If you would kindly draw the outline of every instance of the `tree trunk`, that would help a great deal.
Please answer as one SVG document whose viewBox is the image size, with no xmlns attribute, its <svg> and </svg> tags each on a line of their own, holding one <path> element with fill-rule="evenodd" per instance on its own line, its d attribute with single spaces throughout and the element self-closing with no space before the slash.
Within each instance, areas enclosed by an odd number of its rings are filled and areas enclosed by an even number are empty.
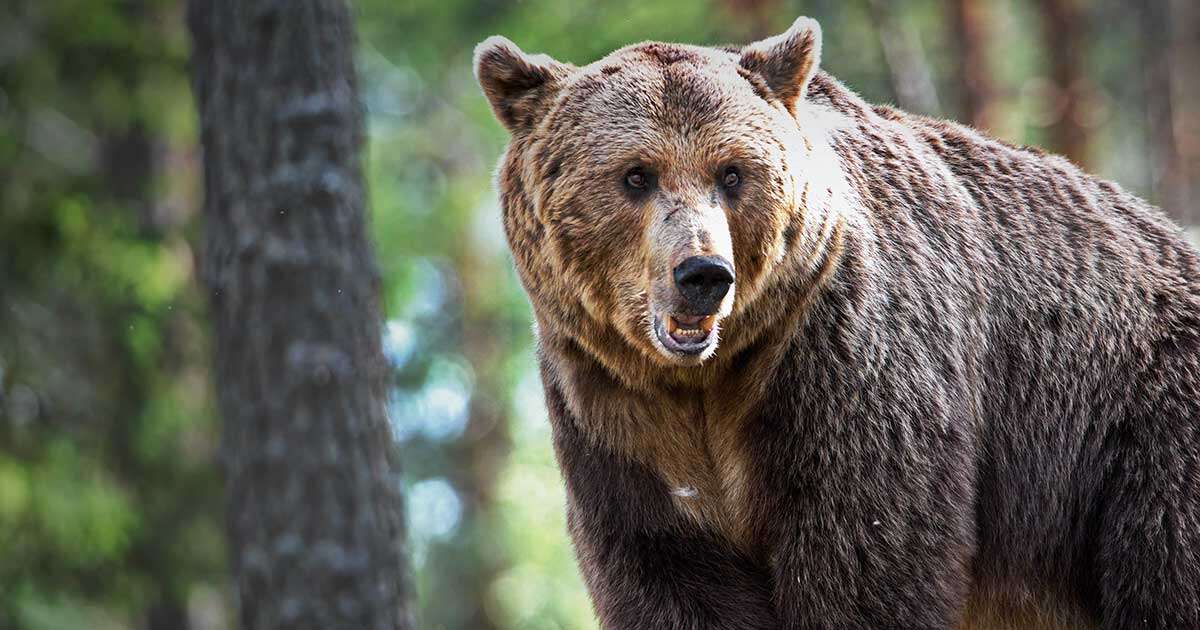
<svg viewBox="0 0 1200 630">
<path fill-rule="evenodd" d="M 194 41 L 194 90 L 198 101 L 204 153 L 206 233 L 203 270 L 210 289 L 215 330 L 217 391 L 224 424 L 222 446 L 227 488 L 227 525 L 235 591 L 243 630 L 348 628 L 378 630 L 410 628 L 401 487 L 386 417 L 377 271 L 366 233 L 360 154 L 364 131 L 356 84 L 352 17 L 342 0 L 192 0 L 188 17 Z"/>
<path fill-rule="evenodd" d="M 1087 166 L 1088 132 L 1084 119 L 1088 92 L 1084 64 L 1083 17 L 1076 0 L 1041 0 L 1044 42 L 1050 57 L 1052 78 L 1055 87 L 1053 109 L 1055 115 L 1049 129 L 1051 146 L 1055 150 L 1080 165 Z"/>
<path fill-rule="evenodd" d="M 994 81 L 988 51 L 990 37 L 989 18 L 985 0 L 949 0 L 950 5 L 947 14 L 952 22 L 950 30 L 954 35 L 959 53 L 959 62 L 957 68 L 957 83 L 961 86 L 960 109 L 960 119 L 980 130 L 998 133 L 998 111 Z"/>
</svg>

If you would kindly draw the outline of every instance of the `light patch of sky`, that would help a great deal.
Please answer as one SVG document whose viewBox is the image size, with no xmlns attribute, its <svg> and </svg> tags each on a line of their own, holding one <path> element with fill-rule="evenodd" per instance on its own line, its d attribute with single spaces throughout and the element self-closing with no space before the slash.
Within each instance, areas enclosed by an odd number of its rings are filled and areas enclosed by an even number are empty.
<svg viewBox="0 0 1200 630">
<path fill-rule="evenodd" d="M 420 102 L 427 87 L 413 68 L 406 64 L 394 64 L 371 45 L 361 45 L 359 51 L 359 68 L 364 79 L 361 83 L 364 103 L 368 112 L 372 134 L 390 131 L 395 127 L 411 122 L 404 119 L 412 114 L 416 104 Z"/>
<path fill-rule="evenodd" d="M 410 221 L 424 220 L 430 217 L 437 211 L 444 208 L 451 179 L 441 164 L 424 156 L 414 155 L 404 171 L 395 175 L 400 181 L 395 190 L 400 197 Z"/>
<path fill-rule="evenodd" d="M 402 317 L 407 320 L 415 320 L 432 317 L 439 314 L 445 303 L 447 296 L 447 283 L 449 279 L 440 267 L 432 261 L 426 258 L 418 258 L 411 261 L 412 270 L 408 273 L 411 277 L 416 279 L 417 286 L 413 287 L 413 292 L 411 297 L 404 306 Z"/>
<path fill-rule="evenodd" d="M 394 438 L 401 443 L 419 435 L 435 441 L 445 441 L 454 439 L 461 435 L 467 423 L 470 399 L 473 388 L 473 374 L 467 363 L 461 359 L 455 360 L 439 357 L 433 361 L 427 379 L 421 388 L 415 391 L 394 390 L 388 403 Z"/>
<path fill-rule="evenodd" d="M 407 495 L 408 505 L 409 529 L 414 563 L 419 567 L 424 564 L 430 543 L 446 539 L 451 536 L 459 525 L 462 515 L 462 502 L 454 488 L 446 479 L 438 477 L 419 481 L 413 484 Z"/>
<path fill-rule="evenodd" d="M 387 322 L 385 326 L 383 340 L 383 351 L 386 358 L 393 369 L 398 370 L 402 369 L 412 357 L 417 345 L 416 335 L 411 324 L 406 321 L 398 319 L 394 319 Z"/>
<path fill-rule="evenodd" d="M 513 429 L 519 439 L 531 441 L 547 439 L 550 433 L 549 420 L 545 405 L 543 388 L 533 353 L 529 352 L 521 361 L 526 367 L 522 371 L 522 375 L 515 387 L 512 404 L 514 424 Z"/>
<path fill-rule="evenodd" d="M 506 243 L 502 220 L 502 212 L 494 194 L 483 195 L 481 202 L 473 214 L 472 231 L 472 241 L 482 254 L 494 260 L 502 259 L 507 253 Z"/>
</svg>

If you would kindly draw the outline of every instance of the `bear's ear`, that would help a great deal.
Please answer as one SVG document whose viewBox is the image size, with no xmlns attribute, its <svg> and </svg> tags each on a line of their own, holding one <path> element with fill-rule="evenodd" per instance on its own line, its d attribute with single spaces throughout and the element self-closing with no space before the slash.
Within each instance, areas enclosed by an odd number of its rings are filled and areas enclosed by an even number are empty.
<svg viewBox="0 0 1200 630">
<path fill-rule="evenodd" d="M 751 44 L 741 49 L 740 65 L 763 79 L 775 97 L 781 101 L 789 112 L 794 113 L 794 105 L 805 95 L 809 81 L 816 72 L 820 61 L 821 33 L 819 24 L 811 18 L 799 17 L 786 32 Z"/>
<path fill-rule="evenodd" d="M 502 124 L 512 132 L 517 133 L 527 130 L 535 124 L 549 97 L 556 90 L 558 82 L 569 75 L 572 68 L 545 55 L 529 55 L 523 52 L 511 41 L 501 36 L 492 36 L 477 45 L 474 52 L 474 70 L 476 78 L 491 104 L 495 114 Z"/>
</svg>

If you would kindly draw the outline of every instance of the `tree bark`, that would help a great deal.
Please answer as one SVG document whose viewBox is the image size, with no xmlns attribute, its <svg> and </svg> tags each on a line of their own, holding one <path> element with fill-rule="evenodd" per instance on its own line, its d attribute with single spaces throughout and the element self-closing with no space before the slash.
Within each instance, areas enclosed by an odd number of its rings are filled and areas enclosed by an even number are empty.
<svg viewBox="0 0 1200 630">
<path fill-rule="evenodd" d="M 215 327 L 217 391 L 223 422 L 222 450 L 227 488 L 227 528 L 235 590 L 242 629 L 393 629 L 410 628 L 402 494 L 386 414 L 377 271 L 366 232 L 360 156 L 363 120 L 357 94 L 352 17 L 342 0 L 192 0 L 187 17 L 193 37 L 193 85 L 199 108 L 204 155 L 206 236 L 203 263 Z"/>
</svg>

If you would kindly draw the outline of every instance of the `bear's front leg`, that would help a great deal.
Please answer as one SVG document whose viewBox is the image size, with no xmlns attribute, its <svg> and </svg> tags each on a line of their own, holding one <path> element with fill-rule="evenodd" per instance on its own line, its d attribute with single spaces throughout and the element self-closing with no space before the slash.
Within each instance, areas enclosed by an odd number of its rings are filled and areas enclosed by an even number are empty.
<svg viewBox="0 0 1200 630">
<path fill-rule="evenodd" d="M 867 528 L 881 529 L 886 526 L 871 522 L 861 529 L 843 523 L 840 527 L 826 527 L 810 522 L 797 526 L 797 531 L 774 550 L 772 566 L 775 588 L 774 598 L 781 628 L 792 630 L 863 630 L 883 628 L 914 630 L 949 630 L 956 627 L 962 615 L 969 582 L 964 555 L 942 546 L 949 544 L 942 535 L 931 536 L 927 533 L 873 534 Z"/>
<path fill-rule="evenodd" d="M 555 433 L 555 446 L 568 491 L 568 522 L 578 561 L 602 627 L 606 630 L 776 630 L 780 627 L 772 606 L 769 574 L 729 545 L 687 521 L 671 503 L 669 490 L 654 472 L 622 455 L 610 451 L 579 433 L 577 420 L 569 415 L 559 393 L 548 387 L 547 398 Z"/>
<path fill-rule="evenodd" d="M 776 630 L 780 627 L 771 604 L 768 577 L 718 540 L 670 530 L 652 531 L 621 530 L 619 520 L 584 523 L 578 507 L 573 504 L 569 513 L 572 535 L 586 582 L 602 627 L 608 630 L 678 629 L 685 630 Z"/>
<path fill-rule="evenodd" d="M 931 429 L 925 420 L 902 421 L 859 418 L 839 420 L 841 431 L 826 426 L 799 436 L 777 426 L 770 430 L 773 449 L 758 459 L 763 500 L 757 502 L 761 536 L 768 550 L 779 626 L 790 630 L 863 630 L 879 628 L 949 630 L 960 623 L 970 586 L 974 539 L 974 511 L 969 447 L 954 430 Z M 820 421 L 808 417 L 810 426 Z"/>
</svg>

